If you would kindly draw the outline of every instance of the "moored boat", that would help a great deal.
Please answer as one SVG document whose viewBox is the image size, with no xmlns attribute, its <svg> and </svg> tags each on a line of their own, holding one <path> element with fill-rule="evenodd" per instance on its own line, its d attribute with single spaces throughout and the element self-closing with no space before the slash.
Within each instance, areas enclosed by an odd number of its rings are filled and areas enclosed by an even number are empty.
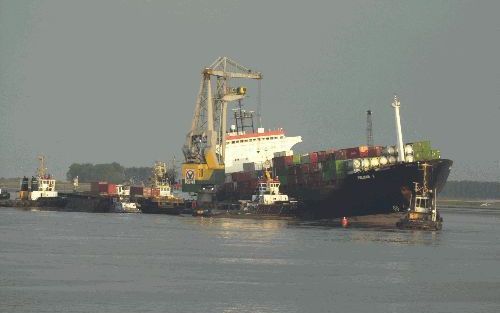
<svg viewBox="0 0 500 313">
<path fill-rule="evenodd" d="M 291 201 L 287 195 L 280 192 L 280 182 L 278 178 L 271 176 L 270 172 L 266 169 L 264 172 L 264 176 L 259 179 L 256 194 L 252 195 L 252 200 L 246 203 L 242 210 L 251 214 L 260 215 L 290 216 L 293 216 L 297 214 L 297 201 Z"/>
<path fill-rule="evenodd" d="M 167 167 L 165 162 L 155 162 L 152 173 L 152 177 L 151 194 L 146 197 L 144 195 L 136 198 L 140 206 L 142 213 L 151 214 L 162 214 L 179 215 L 184 207 L 184 201 L 172 194 L 172 187 L 167 176 Z"/>
<path fill-rule="evenodd" d="M 7 190 L 0 188 L 0 200 L 6 200 L 10 199 L 10 194 Z"/>
</svg>

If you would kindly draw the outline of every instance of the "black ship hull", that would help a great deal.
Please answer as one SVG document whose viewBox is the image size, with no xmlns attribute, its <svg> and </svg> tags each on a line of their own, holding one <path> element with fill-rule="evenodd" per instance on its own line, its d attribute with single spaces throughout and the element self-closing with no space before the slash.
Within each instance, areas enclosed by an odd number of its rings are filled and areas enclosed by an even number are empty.
<svg viewBox="0 0 500 313">
<path fill-rule="evenodd" d="M 164 201 L 158 200 L 158 201 L 150 199 L 141 199 L 137 202 L 139 202 L 140 208 L 142 213 L 149 214 L 159 214 L 178 215 L 182 213 L 183 207 L 179 203 L 175 202 Z"/>
<path fill-rule="evenodd" d="M 421 163 L 417 162 L 411 163 L 401 163 L 377 170 L 351 174 L 346 177 L 337 185 L 309 186 L 305 185 L 289 186 L 283 186 L 283 192 L 300 202 L 299 216 L 315 218 L 329 218 L 391 213 L 405 211 L 409 206 L 415 183 L 423 184 L 423 172 Z M 424 162 L 432 166 L 427 169 L 428 188 L 435 189 L 439 193 L 444 186 L 448 177 L 453 161 L 446 159 L 437 159 Z"/>
</svg>

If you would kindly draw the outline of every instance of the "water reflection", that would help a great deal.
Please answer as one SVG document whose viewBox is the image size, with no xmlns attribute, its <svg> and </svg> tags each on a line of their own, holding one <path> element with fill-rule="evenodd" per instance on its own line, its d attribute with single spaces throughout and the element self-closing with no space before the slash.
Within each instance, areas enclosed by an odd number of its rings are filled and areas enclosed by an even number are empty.
<svg viewBox="0 0 500 313">
<path fill-rule="evenodd" d="M 192 224 L 196 224 L 203 227 L 202 229 L 223 239 L 229 239 L 244 236 L 245 239 L 249 240 L 253 240 L 260 239 L 258 240 L 272 239 L 279 235 L 282 229 L 284 229 L 287 225 L 287 221 L 279 220 L 262 220 L 242 219 L 220 218 L 206 218 L 202 217 L 202 218 L 189 219 L 188 223 Z"/>
</svg>

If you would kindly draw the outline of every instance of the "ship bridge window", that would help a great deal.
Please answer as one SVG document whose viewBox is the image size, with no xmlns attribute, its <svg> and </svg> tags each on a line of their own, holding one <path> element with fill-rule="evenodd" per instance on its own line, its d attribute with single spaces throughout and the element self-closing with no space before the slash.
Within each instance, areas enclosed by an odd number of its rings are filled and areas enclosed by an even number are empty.
<svg viewBox="0 0 500 313">
<path fill-rule="evenodd" d="M 283 139 L 284 137 L 285 136 L 280 136 L 280 139 Z"/>
</svg>

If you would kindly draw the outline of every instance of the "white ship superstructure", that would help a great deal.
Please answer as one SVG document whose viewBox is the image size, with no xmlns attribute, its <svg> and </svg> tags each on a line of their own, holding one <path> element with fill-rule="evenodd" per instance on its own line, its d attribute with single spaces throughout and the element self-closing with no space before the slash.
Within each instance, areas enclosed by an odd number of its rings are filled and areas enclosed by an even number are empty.
<svg viewBox="0 0 500 313">
<path fill-rule="evenodd" d="M 225 172 L 228 173 L 243 171 L 243 163 L 255 163 L 257 168 L 261 167 L 266 161 L 271 161 L 275 153 L 283 153 L 286 155 L 293 155 L 292 147 L 298 143 L 302 142 L 301 136 L 287 137 L 283 129 L 271 130 L 267 130 L 258 127 L 257 132 L 248 133 L 244 131 L 227 133 L 226 137 L 225 156 Z"/>
</svg>

